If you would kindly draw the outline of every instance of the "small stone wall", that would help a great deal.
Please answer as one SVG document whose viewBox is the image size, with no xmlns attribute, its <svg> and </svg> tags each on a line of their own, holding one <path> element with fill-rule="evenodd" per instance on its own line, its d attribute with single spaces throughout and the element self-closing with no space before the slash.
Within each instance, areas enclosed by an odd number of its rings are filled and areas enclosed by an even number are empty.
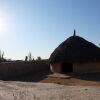
<svg viewBox="0 0 100 100">
<path fill-rule="evenodd" d="M 48 60 L 44 60 L 40 61 L 28 62 L 21 61 L 23 62 L 8 62 L 0 63 L 0 79 L 2 79 L 6 78 L 19 76 L 29 73 L 35 73 L 45 71 L 50 71 L 49 63 Z"/>
</svg>

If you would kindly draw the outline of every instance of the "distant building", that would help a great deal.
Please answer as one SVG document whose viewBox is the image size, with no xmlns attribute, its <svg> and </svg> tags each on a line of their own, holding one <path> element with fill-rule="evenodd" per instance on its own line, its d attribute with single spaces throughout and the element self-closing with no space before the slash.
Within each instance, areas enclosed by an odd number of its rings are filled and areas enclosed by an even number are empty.
<svg viewBox="0 0 100 100">
<path fill-rule="evenodd" d="M 80 72 L 100 72 L 100 48 L 93 44 L 94 43 L 89 42 L 86 40 L 80 37 L 75 35 L 75 31 L 74 34 L 74 35 L 70 37 L 58 46 L 51 55 L 49 59 L 50 63 L 50 68 L 52 72 L 59 72 L 57 73 L 66 72 L 66 73 L 73 72 L 77 72 L 75 73 Z"/>
</svg>

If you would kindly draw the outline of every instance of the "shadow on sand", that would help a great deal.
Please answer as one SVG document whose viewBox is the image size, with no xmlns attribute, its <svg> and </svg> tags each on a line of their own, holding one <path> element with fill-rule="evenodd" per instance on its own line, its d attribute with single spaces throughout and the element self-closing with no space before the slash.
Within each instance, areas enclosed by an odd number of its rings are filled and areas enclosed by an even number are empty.
<svg viewBox="0 0 100 100">
<path fill-rule="evenodd" d="M 23 75 L 23 76 L 8 78 L 3 79 L 1 80 L 8 81 L 15 81 L 28 82 L 41 82 L 39 81 L 46 79 L 44 78 L 48 78 L 48 75 L 52 75 L 52 73 L 50 72 L 44 72 L 46 73 L 42 72 L 41 73 L 29 74 Z M 82 73 L 84 74 L 80 73 L 79 74 L 71 73 L 63 73 L 64 75 L 69 76 L 69 79 L 73 78 L 83 80 L 92 81 L 96 81 L 97 82 L 98 81 L 99 83 L 100 79 L 100 72 L 96 73 Z"/>
<path fill-rule="evenodd" d="M 15 81 L 28 82 L 38 82 L 48 77 L 49 74 L 53 74 L 50 72 L 44 72 L 46 73 L 42 72 L 38 72 L 40 73 L 33 73 L 35 74 L 31 73 L 32 74 L 29 73 L 21 76 L 13 77 L 2 79 L 4 81 Z"/>
<path fill-rule="evenodd" d="M 66 75 L 70 76 L 70 78 L 74 78 L 82 80 L 95 81 L 100 81 L 100 72 L 95 72 L 97 73 L 77 73 L 79 74 L 73 73 L 63 73 Z"/>
</svg>

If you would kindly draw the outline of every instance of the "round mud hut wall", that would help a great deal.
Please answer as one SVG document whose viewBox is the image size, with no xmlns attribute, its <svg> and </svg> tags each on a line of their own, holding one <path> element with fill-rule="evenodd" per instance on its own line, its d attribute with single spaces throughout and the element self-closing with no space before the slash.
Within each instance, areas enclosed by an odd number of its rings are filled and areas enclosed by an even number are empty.
<svg viewBox="0 0 100 100">
<path fill-rule="evenodd" d="M 72 36 L 70 37 L 59 45 L 53 52 L 50 56 L 49 60 L 50 64 L 50 68 L 52 72 L 67 72 L 65 73 L 74 72 L 78 72 L 76 73 L 85 72 L 100 72 L 100 48 L 95 45 L 92 43 L 86 40 L 81 37 L 77 36 Z"/>
</svg>

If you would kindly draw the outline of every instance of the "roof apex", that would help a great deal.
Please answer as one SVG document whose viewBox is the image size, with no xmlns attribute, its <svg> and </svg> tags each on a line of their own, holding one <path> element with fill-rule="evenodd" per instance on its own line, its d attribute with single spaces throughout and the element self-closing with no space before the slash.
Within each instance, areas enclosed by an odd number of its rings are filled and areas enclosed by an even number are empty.
<svg viewBox="0 0 100 100">
<path fill-rule="evenodd" d="M 76 36 L 76 30 L 74 28 L 74 32 L 73 36 Z"/>
</svg>

